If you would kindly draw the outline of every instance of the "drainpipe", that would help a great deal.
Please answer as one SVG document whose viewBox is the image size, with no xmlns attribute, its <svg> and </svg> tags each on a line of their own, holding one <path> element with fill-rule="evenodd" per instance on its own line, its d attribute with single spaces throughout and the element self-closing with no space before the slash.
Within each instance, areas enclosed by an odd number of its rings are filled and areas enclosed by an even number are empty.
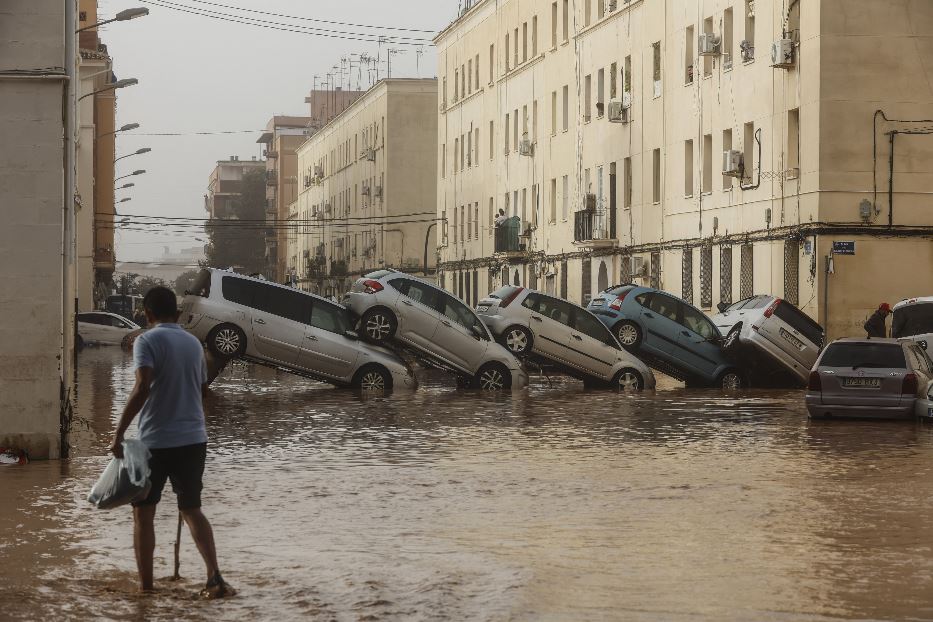
<svg viewBox="0 0 933 622">
<path fill-rule="evenodd" d="M 888 192 L 889 198 L 889 203 L 888 226 L 893 227 L 893 207 L 894 185 L 894 160 L 895 138 L 898 131 L 892 131 L 890 135 L 889 174 L 889 188 Z"/>
<path fill-rule="evenodd" d="M 67 78 L 63 95 L 64 120 L 63 137 L 64 193 L 63 199 L 62 276 L 62 414 L 70 411 L 64 402 L 71 399 L 71 383 L 68 379 L 69 374 L 76 373 L 76 361 L 77 353 L 74 348 L 74 337 L 76 325 L 77 295 L 69 297 L 74 288 L 76 280 L 75 269 L 75 174 L 76 158 L 75 151 L 76 139 L 77 79 L 76 0 L 66 0 L 64 17 L 65 67 Z M 64 458 L 68 447 L 67 438 L 61 438 L 62 457 Z M 67 422 L 62 421 L 61 426 L 63 436 L 68 427 Z"/>
<path fill-rule="evenodd" d="M 834 274 L 834 264 L 833 251 L 831 248 L 829 253 L 826 257 L 825 268 L 824 289 L 823 293 L 824 297 L 824 302 L 823 307 L 824 317 L 823 326 L 828 338 L 829 328 L 829 311 L 828 307 L 829 303 L 829 287 L 830 275 Z"/>
<path fill-rule="evenodd" d="M 428 248 L 431 229 L 436 226 L 436 222 L 432 222 L 429 226 L 426 233 L 424 247 L 423 272 L 424 276 L 428 276 Z"/>
</svg>

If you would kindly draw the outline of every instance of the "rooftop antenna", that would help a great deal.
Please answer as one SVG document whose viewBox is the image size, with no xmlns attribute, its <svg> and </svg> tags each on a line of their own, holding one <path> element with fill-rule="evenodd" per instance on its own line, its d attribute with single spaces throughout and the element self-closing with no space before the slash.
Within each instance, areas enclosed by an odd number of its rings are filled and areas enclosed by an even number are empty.
<svg viewBox="0 0 933 622">
<path fill-rule="evenodd" d="M 416 69 L 417 77 L 419 78 L 421 77 L 420 72 L 420 60 L 424 53 L 424 49 L 423 46 L 418 46 L 416 52 Z"/>
<path fill-rule="evenodd" d="M 387 77 L 391 79 L 391 56 L 398 54 L 402 51 L 401 50 L 393 48 L 389 48 L 387 51 Z"/>
</svg>

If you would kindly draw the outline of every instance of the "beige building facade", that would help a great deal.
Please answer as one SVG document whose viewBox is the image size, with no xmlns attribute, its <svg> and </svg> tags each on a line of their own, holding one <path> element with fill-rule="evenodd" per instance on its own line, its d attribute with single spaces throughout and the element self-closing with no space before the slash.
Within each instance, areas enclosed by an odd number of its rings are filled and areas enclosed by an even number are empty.
<svg viewBox="0 0 933 622">
<path fill-rule="evenodd" d="M 386 79 L 378 83 L 308 139 L 297 151 L 301 190 L 289 213 L 288 270 L 302 289 L 326 295 L 342 295 L 356 277 L 370 270 L 389 267 L 417 273 L 425 272 L 425 255 L 429 272 L 435 265 L 435 244 L 427 237 L 434 226 L 437 189 L 437 81 L 433 79 Z"/>
<path fill-rule="evenodd" d="M 436 38 L 439 55 L 438 217 L 446 224 L 437 233 L 441 283 L 471 303 L 506 282 L 536 287 L 584 304 L 594 292 L 623 281 L 665 288 L 706 310 L 753 294 L 772 293 L 792 301 L 829 328 L 830 337 L 860 333 L 862 322 L 880 302 L 933 293 L 933 214 L 925 207 L 933 181 L 933 123 L 920 121 L 933 115 L 932 68 L 924 61 L 933 49 L 933 6 L 910 1 L 826 0 L 779 2 L 775 0 L 479 0 Z M 510 220 L 497 229 L 495 219 L 501 209 Z"/>
<path fill-rule="evenodd" d="M 217 161 L 215 167 L 209 176 L 207 193 L 204 197 L 206 211 L 211 219 L 225 219 L 231 217 L 234 213 L 234 204 L 240 199 L 243 185 L 243 176 L 246 171 L 266 171 L 266 162 L 258 160 L 255 156 L 250 160 L 242 160 L 237 156 L 231 156 L 226 160 Z"/>
</svg>

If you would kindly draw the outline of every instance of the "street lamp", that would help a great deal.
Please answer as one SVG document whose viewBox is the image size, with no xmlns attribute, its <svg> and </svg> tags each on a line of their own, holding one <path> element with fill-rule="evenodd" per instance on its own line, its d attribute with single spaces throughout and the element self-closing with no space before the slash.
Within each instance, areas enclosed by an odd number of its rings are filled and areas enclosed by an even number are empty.
<svg viewBox="0 0 933 622">
<path fill-rule="evenodd" d="M 134 78 L 127 79 L 122 79 L 106 85 L 100 89 L 88 93 L 78 98 L 79 101 L 89 96 L 104 92 L 138 84 L 138 79 Z"/>
<path fill-rule="evenodd" d="M 146 173 L 146 170 L 142 169 L 139 169 L 129 174 L 121 176 L 122 177 L 118 177 L 113 181 L 118 181 L 121 179 Z"/>
<path fill-rule="evenodd" d="M 139 149 L 132 153 L 121 156 L 115 159 L 114 162 L 115 163 L 120 160 L 131 156 L 144 154 L 150 152 L 152 148 L 145 147 Z"/>
<path fill-rule="evenodd" d="M 118 12 L 114 18 L 107 20 L 83 27 L 75 31 L 77 33 L 114 22 L 131 20 L 149 14 L 149 8 L 132 8 Z"/>
<path fill-rule="evenodd" d="M 117 203 L 124 203 L 132 200 L 131 197 L 127 197 L 122 199 Z"/>
<path fill-rule="evenodd" d="M 126 124 L 116 130 L 102 134 L 97 137 L 99 139 L 119 132 L 128 131 L 136 129 L 140 127 L 138 123 L 129 123 L 131 124 Z"/>
<path fill-rule="evenodd" d="M 135 184 L 131 182 L 127 183 L 125 183 L 125 184 L 115 189 L 118 189 L 116 190 L 130 188 L 135 186 Z"/>
</svg>

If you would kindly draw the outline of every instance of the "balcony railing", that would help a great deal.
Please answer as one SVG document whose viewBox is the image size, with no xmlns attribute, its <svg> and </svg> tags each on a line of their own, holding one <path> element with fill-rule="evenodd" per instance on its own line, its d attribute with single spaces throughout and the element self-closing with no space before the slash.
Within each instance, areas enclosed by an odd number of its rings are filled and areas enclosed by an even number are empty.
<svg viewBox="0 0 933 622">
<path fill-rule="evenodd" d="M 521 220 L 517 217 L 513 217 L 506 220 L 496 227 L 495 232 L 495 237 L 494 252 L 499 253 L 520 252 L 524 250 L 523 245 L 520 240 L 521 228 Z"/>
<path fill-rule="evenodd" d="M 574 241 L 578 243 L 607 240 L 609 240 L 608 221 L 607 215 L 604 210 L 583 210 L 575 212 L 574 217 Z"/>
</svg>

